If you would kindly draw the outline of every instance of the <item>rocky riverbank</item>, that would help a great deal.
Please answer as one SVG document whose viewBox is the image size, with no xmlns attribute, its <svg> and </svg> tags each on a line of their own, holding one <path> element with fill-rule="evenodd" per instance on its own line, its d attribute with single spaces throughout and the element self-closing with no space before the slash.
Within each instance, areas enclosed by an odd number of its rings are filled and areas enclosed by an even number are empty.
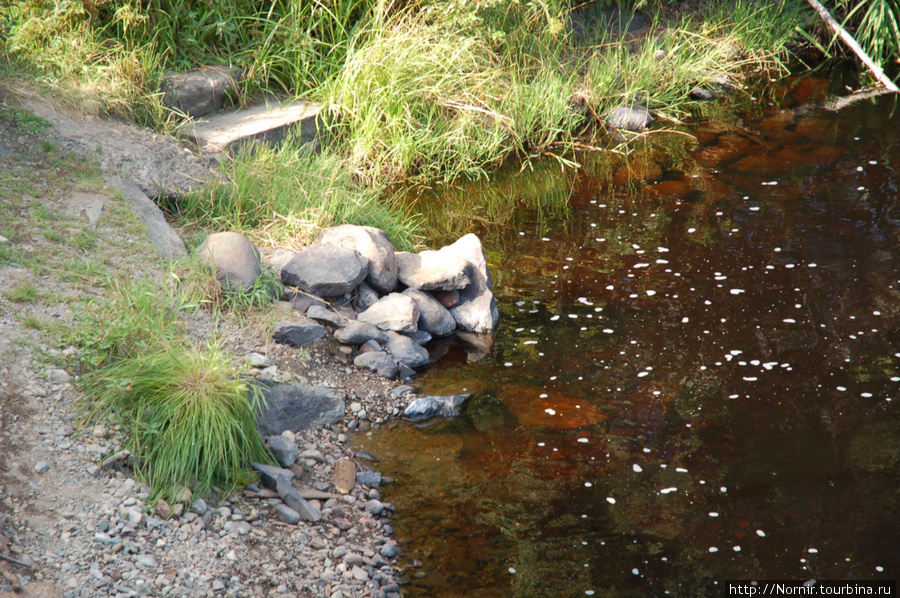
<svg viewBox="0 0 900 598">
<path fill-rule="evenodd" d="M 185 320 L 188 335 L 204 342 L 215 336 L 238 361 L 246 360 L 272 379 L 334 391 L 342 400 L 342 410 L 333 421 L 283 433 L 298 449 L 290 468 L 296 491 L 322 518 L 296 521 L 284 508 L 283 493 L 258 485 L 238 494 L 196 500 L 185 493 L 180 503 L 149 509 L 149 489 L 134 480 L 128 459 L 118 459 L 124 442 L 123 430 L 115 419 L 83 427 L 77 419 L 77 372 L 67 365 L 79 350 L 59 342 L 78 313 L 71 306 L 101 301 L 108 292 L 102 270 L 130 279 L 150 279 L 165 288 L 161 265 L 147 241 L 149 223 L 135 217 L 128 191 L 114 187 L 110 175 L 122 177 L 147 193 L 150 182 L 170 181 L 181 184 L 211 175 L 203 160 L 169 139 L 120 123 L 70 115 L 34 96 L 2 89 L 3 120 L 0 124 L 0 170 L 10 174 L 0 185 L 4 214 L 0 227 L 0 445 L 0 597 L 14 595 L 51 597 L 138 596 L 398 596 L 398 573 L 406 564 L 392 535 L 389 479 L 382 479 L 369 455 L 352 452 L 349 437 L 398 416 L 415 397 L 415 388 L 354 366 L 346 346 L 327 335 L 302 349 L 272 341 L 272 326 L 234 319 L 214 319 L 202 312 Z M 298 312 L 289 304 L 280 304 L 266 317 L 277 321 L 295 319 Z"/>
</svg>

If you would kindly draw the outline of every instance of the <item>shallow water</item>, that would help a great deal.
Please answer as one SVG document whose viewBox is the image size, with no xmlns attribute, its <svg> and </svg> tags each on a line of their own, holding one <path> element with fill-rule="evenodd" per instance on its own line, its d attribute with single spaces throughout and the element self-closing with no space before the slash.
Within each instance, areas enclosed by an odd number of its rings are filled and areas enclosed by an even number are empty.
<svg viewBox="0 0 900 598">
<path fill-rule="evenodd" d="M 577 177 L 546 164 L 538 173 L 431 199 L 446 223 L 447 240 L 471 229 L 483 238 L 503 319 L 488 356 L 468 363 L 465 347 L 432 345 L 434 355 L 447 353 L 421 377 L 424 393 L 474 393 L 464 416 L 422 429 L 402 422 L 356 438 L 355 444 L 381 459 L 374 467 L 396 480 L 384 488 L 384 499 L 396 505 L 394 528 L 403 550 L 407 596 L 706 596 L 723 579 L 896 579 L 900 574 L 900 410 L 900 126 L 893 99 L 860 103 L 837 114 L 803 107 L 828 95 L 825 82 L 809 77 L 726 104 L 707 105 L 706 121 L 685 130 L 695 136 L 654 134 L 667 144 L 640 148 L 629 160 L 596 158 Z"/>
</svg>

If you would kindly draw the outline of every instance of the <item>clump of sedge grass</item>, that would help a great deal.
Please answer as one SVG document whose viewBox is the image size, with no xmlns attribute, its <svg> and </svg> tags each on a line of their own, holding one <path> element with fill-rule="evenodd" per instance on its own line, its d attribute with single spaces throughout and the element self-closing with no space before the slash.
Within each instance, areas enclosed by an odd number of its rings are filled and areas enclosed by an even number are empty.
<svg viewBox="0 0 900 598">
<path fill-rule="evenodd" d="M 129 357 L 101 370 L 82 377 L 81 382 L 86 394 L 83 406 L 89 417 L 101 417 L 110 413 L 116 413 L 131 430 L 126 447 L 131 451 L 137 474 L 150 485 L 154 498 L 173 499 L 180 488 L 189 487 L 201 495 L 207 495 L 215 487 L 230 491 L 257 479 L 248 467 L 252 461 L 271 463 L 256 427 L 256 414 L 263 401 L 259 388 L 248 384 L 235 376 L 235 369 L 222 349 L 213 345 L 202 348 L 174 344 L 164 346 L 148 354 Z"/>
<path fill-rule="evenodd" d="M 224 288 L 217 278 L 215 269 L 195 256 L 172 262 L 170 274 L 178 294 L 186 298 L 191 304 L 206 308 L 217 314 L 221 312 L 240 313 L 253 309 L 265 307 L 281 297 L 283 290 L 279 275 L 265 267 L 253 285 L 248 288 Z"/>
<path fill-rule="evenodd" d="M 2 295 L 10 301 L 20 303 L 28 303 L 36 300 L 40 295 L 34 284 L 29 281 L 26 281 L 15 286 L 2 294 Z"/>
</svg>

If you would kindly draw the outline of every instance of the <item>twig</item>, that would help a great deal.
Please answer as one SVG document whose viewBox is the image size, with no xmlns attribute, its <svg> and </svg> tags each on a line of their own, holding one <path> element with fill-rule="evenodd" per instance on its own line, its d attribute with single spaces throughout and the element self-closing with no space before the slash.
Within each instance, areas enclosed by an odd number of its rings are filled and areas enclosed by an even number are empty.
<svg viewBox="0 0 900 598">
<path fill-rule="evenodd" d="M 4 560 L 11 563 L 28 568 L 31 566 L 22 561 L 13 558 L 6 555 L 0 554 L 0 559 Z"/>
<path fill-rule="evenodd" d="M 131 455 L 130 450 L 124 449 L 101 461 L 100 466 L 102 468 L 106 468 L 111 466 L 117 463 L 128 459 Z"/>
<path fill-rule="evenodd" d="M 892 92 L 900 92 L 900 89 L 888 78 L 880 67 L 871 58 L 847 31 L 835 20 L 824 6 L 817 0 L 806 0 L 818 13 L 821 17 L 831 28 L 851 49 L 869 69 L 878 81 L 882 83 L 886 89 Z"/>
</svg>

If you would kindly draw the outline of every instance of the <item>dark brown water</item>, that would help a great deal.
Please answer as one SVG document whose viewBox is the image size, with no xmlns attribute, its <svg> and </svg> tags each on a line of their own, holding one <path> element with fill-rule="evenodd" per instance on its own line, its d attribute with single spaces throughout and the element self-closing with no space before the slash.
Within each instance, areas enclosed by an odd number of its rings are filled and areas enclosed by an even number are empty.
<svg viewBox="0 0 900 598">
<path fill-rule="evenodd" d="M 490 355 L 472 364 L 456 346 L 422 378 L 425 393 L 474 392 L 464 416 L 423 430 L 401 422 L 355 441 L 378 457 L 377 469 L 397 479 L 383 494 L 397 509 L 394 526 L 408 565 L 405 596 L 707 596 L 718 579 L 897 579 L 900 572 L 900 127 L 893 99 L 865 102 L 836 114 L 802 107 L 827 95 L 824 82 L 809 78 L 726 105 L 709 105 L 705 120 L 682 135 L 656 134 L 628 158 L 593 157 L 577 177 L 552 164 L 533 174 L 443 195 L 430 202 L 442 216 L 449 239 L 474 230 L 485 242 L 503 320 Z"/>
</svg>

